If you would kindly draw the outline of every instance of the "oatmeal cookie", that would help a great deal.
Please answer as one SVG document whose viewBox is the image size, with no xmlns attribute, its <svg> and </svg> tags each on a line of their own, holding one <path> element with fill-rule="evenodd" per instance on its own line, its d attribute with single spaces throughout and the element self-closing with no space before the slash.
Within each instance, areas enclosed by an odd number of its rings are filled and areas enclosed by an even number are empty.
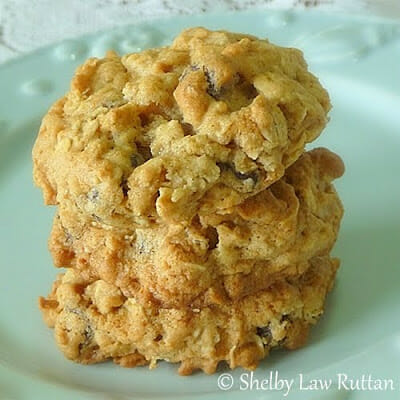
<svg viewBox="0 0 400 400">
<path fill-rule="evenodd" d="M 325 298 L 332 285 L 338 265 L 338 260 L 327 257 L 316 257 L 311 260 L 311 267 L 302 275 L 274 283 L 270 288 L 233 302 L 229 301 L 216 305 L 199 308 L 163 308 L 150 303 L 142 305 L 132 297 L 125 297 L 117 287 L 102 280 L 86 281 L 72 268 L 57 279 L 48 298 L 40 298 L 40 306 L 47 324 L 54 329 L 56 343 L 67 358 L 85 364 L 100 362 L 109 359 L 125 367 L 149 364 L 153 368 L 159 359 L 174 363 L 180 363 L 179 373 L 185 375 L 190 374 L 196 369 L 201 369 L 207 373 L 214 373 L 220 361 L 226 361 L 230 368 L 241 367 L 252 370 L 275 347 L 294 349 L 305 344 L 310 326 L 316 322 L 322 313 Z"/>
<path fill-rule="evenodd" d="M 343 164 L 339 157 L 325 149 L 319 148 L 306 153 L 287 170 L 283 178 L 268 188 L 238 205 L 213 214 L 195 217 L 189 225 L 154 224 L 150 226 L 127 229 L 112 228 L 97 221 L 83 224 L 73 213 L 60 207 L 59 212 L 55 219 L 49 245 L 56 266 L 75 268 L 87 280 L 100 279 L 117 286 L 126 297 L 135 296 L 140 303 L 144 304 L 148 301 L 158 302 L 165 307 L 182 307 L 190 304 L 199 307 L 238 299 L 268 287 L 277 280 L 304 273 L 310 266 L 312 258 L 328 255 L 336 239 L 343 211 L 341 203 L 331 182 L 343 174 Z"/>
<path fill-rule="evenodd" d="M 169 47 L 157 48 L 120 57 L 111 51 L 104 59 L 90 59 L 77 70 L 68 93 L 53 105 L 43 120 L 33 152 L 35 182 L 43 191 L 46 204 L 56 204 L 76 214 L 76 219 L 99 221 L 104 225 L 121 228 L 147 225 L 161 221 L 165 223 L 189 223 L 195 215 L 206 216 L 215 212 L 223 213 L 265 189 L 283 176 L 284 172 L 303 152 L 305 144 L 314 140 L 325 126 L 330 105 L 328 94 L 308 69 L 301 52 L 295 49 L 279 47 L 253 36 L 194 28 L 183 31 Z"/>
</svg>

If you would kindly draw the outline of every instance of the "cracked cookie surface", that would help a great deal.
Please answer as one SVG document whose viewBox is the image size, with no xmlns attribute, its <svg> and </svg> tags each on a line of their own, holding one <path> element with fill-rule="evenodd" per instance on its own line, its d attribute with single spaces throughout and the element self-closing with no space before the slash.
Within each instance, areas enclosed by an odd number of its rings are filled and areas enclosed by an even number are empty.
<svg viewBox="0 0 400 400">
<path fill-rule="evenodd" d="M 120 228 L 162 221 L 166 223 L 187 223 L 197 214 L 203 216 L 229 209 L 265 189 L 284 175 L 284 171 L 303 153 L 305 144 L 314 140 L 325 126 L 330 105 L 329 97 L 316 78 L 309 72 L 300 51 L 276 46 L 266 41 L 247 35 L 193 28 L 182 32 L 169 47 L 148 50 L 120 57 L 111 52 L 103 59 L 90 59 L 77 70 L 68 93 L 53 105 L 44 119 L 33 151 L 35 183 L 43 189 L 45 202 L 74 211 L 78 218 L 99 221 L 104 224 Z"/>
</svg>

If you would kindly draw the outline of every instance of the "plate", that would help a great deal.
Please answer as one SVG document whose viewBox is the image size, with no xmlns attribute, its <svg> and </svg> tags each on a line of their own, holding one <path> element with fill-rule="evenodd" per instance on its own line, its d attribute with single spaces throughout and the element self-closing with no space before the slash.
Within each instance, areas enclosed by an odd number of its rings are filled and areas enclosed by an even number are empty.
<svg viewBox="0 0 400 400">
<path fill-rule="evenodd" d="M 394 66 L 400 63 L 400 25 L 392 21 L 294 11 L 253 11 L 173 18 L 119 29 L 57 44 L 0 66 L 0 181 L 1 203 L 0 211 L 1 255 L 0 284 L 0 395 L 1 400 L 92 399 L 218 399 L 229 395 L 230 399 L 282 398 L 333 399 L 396 398 L 400 395 L 400 291 L 398 287 L 400 280 L 400 131 L 400 80 Z M 333 252 L 343 260 L 336 286 L 328 300 L 326 315 L 313 330 L 309 346 L 294 352 L 276 351 L 253 373 L 253 379 L 269 379 L 271 373 L 278 374 L 280 379 L 294 382 L 289 394 L 270 386 L 246 388 L 244 370 L 221 371 L 211 376 L 199 373 L 189 377 L 178 377 L 175 366 L 162 363 L 152 372 L 146 368 L 124 369 L 108 363 L 84 367 L 67 361 L 56 348 L 51 331 L 44 326 L 37 305 L 37 296 L 47 294 L 56 274 L 46 246 L 54 209 L 43 206 L 40 191 L 33 187 L 31 175 L 31 149 L 42 117 L 51 103 L 65 92 L 75 67 L 89 56 L 102 56 L 109 47 L 123 53 L 168 43 L 182 28 L 194 25 L 252 33 L 282 45 L 301 47 L 313 73 L 318 75 L 331 94 L 333 106 L 330 125 L 315 145 L 324 145 L 339 153 L 346 163 L 347 173 L 337 184 L 346 212 L 339 240 Z M 349 392 L 338 384 L 339 374 L 346 374 L 356 382 L 364 373 L 378 379 L 392 379 L 396 387 L 379 393 L 354 387 Z M 313 391 L 305 390 L 305 383 L 312 379 L 333 380 L 332 386 Z"/>
</svg>

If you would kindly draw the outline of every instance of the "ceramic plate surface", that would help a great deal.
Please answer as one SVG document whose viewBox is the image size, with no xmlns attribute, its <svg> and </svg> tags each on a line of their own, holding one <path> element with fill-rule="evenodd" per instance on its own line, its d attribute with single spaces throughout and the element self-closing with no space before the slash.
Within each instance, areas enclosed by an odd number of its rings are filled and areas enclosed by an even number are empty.
<svg viewBox="0 0 400 400">
<path fill-rule="evenodd" d="M 244 370 L 237 370 L 219 384 L 225 385 L 231 378 L 232 388 L 225 390 L 218 388 L 218 378 L 225 370 L 211 376 L 199 373 L 189 377 L 178 377 L 175 367 L 162 362 L 156 370 L 150 371 L 146 368 L 124 369 L 109 363 L 91 366 L 82 366 L 65 360 L 56 347 L 50 330 L 45 327 L 37 307 L 37 296 L 47 294 L 57 272 L 53 266 L 46 246 L 54 209 L 43 206 L 40 191 L 33 187 L 31 175 L 31 149 L 42 117 L 50 105 L 65 92 L 75 67 L 90 56 L 103 56 L 106 49 L 113 48 L 121 53 L 132 52 L 148 47 L 167 44 L 183 27 L 197 25 L 245 32 L 268 38 L 274 43 L 302 48 L 310 66 L 330 92 L 333 105 L 330 124 L 315 145 L 324 145 L 342 155 L 347 168 L 346 175 L 336 183 L 346 211 L 338 243 L 333 253 L 343 259 L 336 286 L 329 298 L 325 315 L 314 329 L 308 346 L 295 352 L 276 351 L 252 376 L 258 380 L 269 379 L 271 371 L 278 374 L 280 379 L 295 382 L 286 398 L 305 399 L 353 399 L 400 398 L 400 181 L 400 26 L 394 22 L 345 16 L 285 11 L 251 11 L 231 14 L 173 18 L 153 23 L 131 26 L 62 43 L 0 66 L 0 256 L 0 400 L 12 400 L 169 399 L 281 399 L 286 393 L 271 385 L 246 391 Z M 393 379 L 394 389 L 378 392 L 338 389 L 338 376 L 342 373 L 359 380 L 364 373 L 375 378 Z M 333 384 L 323 390 L 305 392 L 305 386 L 311 379 L 332 380 Z M 299 374 L 304 374 L 302 387 Z"/>
</svg>

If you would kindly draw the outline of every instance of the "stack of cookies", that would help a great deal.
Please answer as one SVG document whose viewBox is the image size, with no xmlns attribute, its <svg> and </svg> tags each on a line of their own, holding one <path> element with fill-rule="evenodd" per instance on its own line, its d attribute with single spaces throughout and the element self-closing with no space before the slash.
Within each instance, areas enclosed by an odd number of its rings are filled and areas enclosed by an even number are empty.
<svg viewBox="0 0 400 400">
<path fill-rule="evenodd" d="M 321 316 L 326 295 L 332 286 L 339 261 L 329 255 L 338 233 L 343 208 L 331 182 L 344 173 L 340 157 L 321 147 L 305 153 L 305 145 L 318 137 L 326 123 L 330 104 L 328 94 L 309 71 L 300 51 L 276 46 L 252 36 L 195 28 L 183 31 L 169 47 L 157 48 L 120 57 L 111 51 L 104 59 L 90 59 L 77 70 L 68 93 L 54 104 L 44 118 L 33 152 L 35 183 L 42 188 L 46 204 L 58 205 L 49 243 L 55 266 L 68 268 L 57 279 L 48 297 L 39 299 L 46 324 L 54 328 L 57 344 L 68 359 L 83 363 L 92 363 L 110 359 L 123 366 L 156 365 L 158 359 L 180 364 L 179 373 L 188 375 L 197 368 L 212 374 L 222 360 L 232 368 L 239 366 L 252 370 L 274 347 L 297 348 L 305 343 L 309 329 Z"/>
</svg>

